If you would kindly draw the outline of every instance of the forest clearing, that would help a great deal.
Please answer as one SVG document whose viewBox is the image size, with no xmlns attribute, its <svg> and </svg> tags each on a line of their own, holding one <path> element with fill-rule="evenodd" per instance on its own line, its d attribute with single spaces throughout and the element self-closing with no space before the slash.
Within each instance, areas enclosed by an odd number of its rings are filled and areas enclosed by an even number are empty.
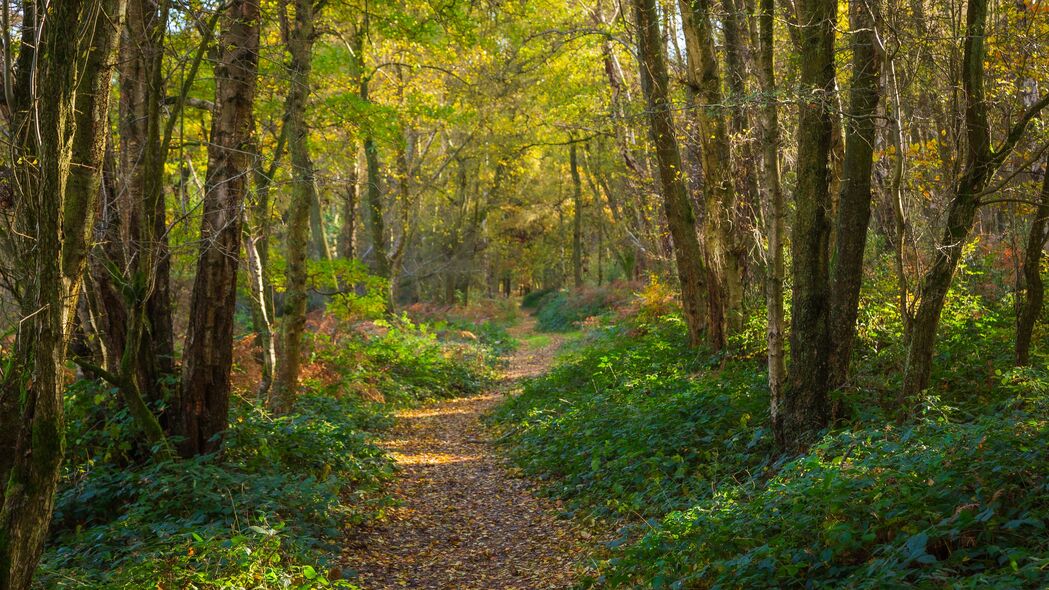
<svg viewBox="0 0 1049 590">
<path fill-rule="evenodd" d="M 1049 314 L 1045 307 L 1049 202 L 1049 0 L 0 0 L 0 590 L 77 589 L 514 590 L 848 588 L 1049 589 Z"/>
</svg>

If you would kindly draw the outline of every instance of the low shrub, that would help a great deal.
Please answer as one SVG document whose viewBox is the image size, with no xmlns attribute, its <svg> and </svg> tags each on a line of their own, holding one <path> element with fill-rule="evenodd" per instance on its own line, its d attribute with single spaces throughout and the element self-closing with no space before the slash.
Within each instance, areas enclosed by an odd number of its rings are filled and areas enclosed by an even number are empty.
<svg viewBox="0 0 1049 590">
<path fill-rule="evenodd" d="M 207 589 L 262 588 L 353 588 L 336 565 L 337 551 L 349 526 L 378 518 L 389 504 L 381 486 L 393 473 L 392 461 L 375 442 L 376 433 L 389 426 L 392 405 L 479 392 L 494 376 L 487 349 L 474 342 L 441 342 L 430 328 L 402 319 L 351 324 L 330 317 L 314 318 L 310 355 L 304 368 L 303 389 L 291 414 L 275 417 L 248 398 L 235 394 L 221 452 L 190 459 L 160 462 L 151 461 L 129 416 L 111 388 L 84 379 L 73 384 L 66 398 L 70 448 L 57 501 L 51 536 L 35 584 L 41 588 L 196 588 Z"/>
<path fill-rule="evenodd" d="M 69 463 L 57 501 L 50 544 L 35 582 L 43 588 L 130 588 L 161 587 L 236 588 L 265 586 L 305 588 L 350 587 L 346 582 L 327 578 L 329 557 L 346 524 L 369 518 L 383 506 L 380 484 L 392 474 L 392 464 L 367 432 L 387 422 L 379 407 L 366 408 L 351 400 L 340 400 L 310 394 L 300 397 L 294 413 L 276 418 L 246 403 L 236 403 L 222 453 L 181 460 L 129 465 L 112 460 L 119 455 L 105 445 L 84 444 L 104 440 L 122 445 L 120 432 L 132 429 L 127 417 L 119 411 L 103 423 L 83 422 L 74 411 L 70 437 L 93 455 Z M 69 396 L 74 410 L 82 396 L 95 396 L 98 388 L 91 384 L 78 386 Z M 109 433 L 103 440 L 97 432 Z"/>
<path fill-rule="evenodd" d="M 632 283 L 619 282 L 599 287 L 591 286 L 569 291 L 554 291 L 536 300 L 534 309 L 539 329 L 552 332 L 563 332 L 577 329 L 589 318 L 605 314 L 630 301 L 638 285 Z"/>
<path fill-rule="evenodd" d="M 606 519 L 623 527 L 584 586 L 616 588 L 1049 588 L 1049 376 L 1044 369 L 1011 369 L 1011 304 L 988 299 L 959 286 L 951 291 L 943 314 L 932 388 L 917 402 L 922 410 L 905 424 L 896 423 L 902 328 L 891 294 L 891 277 L 877 276 L 863 298 L 853 377 L 840 394 L 852 410 L 849 420 L 834 427 L 803 456 L 785 459 L 776 454 L 770 435 L 761 324 L 745 327 L 722 356 L 687 349 L 683 323 L 658 289 L 650 288 L 634 303 L 619 308 L 615 324 L 590 330 L 552 372 L 527 383 L 521 395 L 501 405 L 494 420 L 511 457 L 528 473 L 543 479 L 546 491 L 565 500 L 569 510 Z"/>
</svg>

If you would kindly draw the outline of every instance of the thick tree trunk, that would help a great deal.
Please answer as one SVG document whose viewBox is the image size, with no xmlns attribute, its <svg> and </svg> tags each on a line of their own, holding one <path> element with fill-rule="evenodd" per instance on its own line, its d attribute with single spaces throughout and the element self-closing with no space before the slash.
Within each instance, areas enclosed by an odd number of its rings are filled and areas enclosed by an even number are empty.
<svg viewBox="0 0 1049 590">
<path fill-rule="evenodd" d="M 183 357 L 181 407 L 181 455 L 192 456 L 215 451 L 221 445 L 217 435 L 227 429 L 237 277 L 244 205 L 252 163 L 249 149 L 253 127 L 253 107 L 256 85 L 260 28 L 260 8 L 258 0 L 236 0 L 226 11 L 218 44 L 222 52 L 216 71 L 215 107 L 210 135 L 199 254 L 189 313 L 190 318 Z"/>
<path fill-rule="evenodd" d="M 307 309 L 307 252 L 309 245 L 309 220 L 311 204 L 317 198 L 313 164 L 308 148 L 308 126 L 305 119 L 307 102 L 310 92 L 311 61 L 314 38 L 314 17 L 312 0 L 294 0 L 295 19 L 289 26 L 287 44 L 291 57 L 291 76 L 286 106 L 286 119 L 289 151 L 293 172 L 291 196 L 287 212 L 286 255 L 286 286 L 283 309 L 282 332 L 282 357 L 275 384 L 272 406 L 279 412 L 288 412 L 292 409 L 297 391 L 301 359 L 301 349 Z"/>
<path fill-rule="evenodd" d="M 8 92 L 12 96 L 10 128 L 20 131 L 12 146 L 12 156 L 36 160 L 39 165 L 21 167 L 14 216 L 19 235 L 14 254 L 20 275 L 22 314 L 9 365 L 0 386 L 0 482 L 0 590 L 28 590 L 38 562 L 49 525 L 65 442 L 63 406 L 65 354 L 75 317 L 102 166 L 113 56 L 124 11 L 123 0 L 71 0 L 48 5 L 37 13 L 35 4 L 25 6 L 18 82 L 32 81 L 31 86 L 19 83 Z M 69 191 L 71 180 L 79 185 Z"/>
<path fill-rule="evenodd" d="M 642 84 L 645 93 L 652 140 L 655 147 L 659 178 L 662 186 L 663 207 L 670 231 L 681 289 L 682 306 L 688 328 L 690 343 L 697 347 L 702 341 L 705 277 L 707 273 L 704 263 L 705 258 L 696 235 L 695 219 L 682 172 L 682 161 L 676 137 L 668 90 L 669 82 L 655 0 L 633 0 L 638 30 L 638 47 Z M 711 325 L 706 337 L 715 347 L 725 340 L 719 331 L 720 325 Z M 720 299 L 716 289 L 710 289 L 709 299 Z M 713 303 L 710 308 L 720 307 Z"/>
<path fill-rule="evenodd" d="M 704 236 L 707 255 L 708 290 L 718 295 L 709 297 L 710 302 L 718 301 L 723 304 L 709 308 L 707 321 L 712 334 L 720 334 L 719 340 L 710 342 L 717 350 L 725 345 L 729 329 L 740 326 L 743 294 L 741 259 L 736 255 L 733 227 L 736 198 L 733 177 L 731 151 L 725 114 L 722 110 L 721 75 L 716 55 L 710 17 L 710 0 L 680 0 L 683 28 L 686 43 L 689 85 L 695 90 L 698 106 L 695 111 L 701 148 L 704 200 Z"/>
<path fill-rule="evenodd" d="M 1041 275 L 1041 263 L 1046 240 L 1046 227 L 1049 223 L 1049 158 L 1047 158 L 1043 174 L 1043 183 L 1039 201 L 1028 237 L 1022 273 L 1022 289 L 1018 289 L 1016 296 L 1019 301 L 1017 311 L 1017 325 L 1015 350 L 1016 364 L 1021 367 L 1029 364 L 1029 353 L 1034 326 L 1042 310 L 1044 298 L 1044 287 Z"/>
<path fill-rule="evenodd" d="M 881 93 L 881 50 L 877 36 L 878 19 L 881 12 L 881 0 L 849 0 L 853 56 L 853 66 L 850 108 L 847 114 L 844 164 L 837 216 L 837 236 L 831 274 L 829 388 L 835 388 L 846 382 L 854 337 L 859 298 L 863 279 L 863 264 L 872 200 L 871 175 L 874 158 L 877 107 Z"/>
<path fill-rule="evenodd" d="M 837 0 L 800 0 L 799 5 L 800 41 L 800 84 L 801 102 L 799 106 L 796 205 L 796 217 L 793 229 L 793 249 L 792 264 L 793 284 L 790 372 L 781 404 L 773 407 L 772 423 L 778 445 L 786 452 L 796 452 L 807 446 L 828 423 L 827 383 L 829 347 L 828 330 L 830 288 L 829 279 L 829 260 L 831 219 L 830 171 L 833 125 L 832 114 L 835 108 L 834 30 L 837 8 Z"/>
<path fill-rule="evenodd" d="M 573 208 L 572 260 L 574 285 L 577 289 L 583 287 L 583 266 L 582 221 L 583 211 L 581 179 L 578 166 L 577 148 L 575 143 L 571 143 L 569 147 L 570 174 L 572 179 L 573 193 Z"/>
<path fill-rule="evenodd" d="M 764 102 L 762 106 L 762 147 L 765 196 L 764 203 L 768 248 L 767 259 L 768 263 L 766 291 L 767 307 L 767 335 L 768 349 L 767 358 L 771 416 L 779 416 L 781 412 L 784 380 L 786 376 L 784 347 L 785 327 L 784 300 L 785 265 L 784 258 L 784 245 L 786 209 L 780 180 L 779 163 L 779 133 L 778 110 L 775 101 L 776 91 L 774 61 L 774 0 L 761 0 L 759 17 L 760 41 L 758 71 Z"/>
</svg>

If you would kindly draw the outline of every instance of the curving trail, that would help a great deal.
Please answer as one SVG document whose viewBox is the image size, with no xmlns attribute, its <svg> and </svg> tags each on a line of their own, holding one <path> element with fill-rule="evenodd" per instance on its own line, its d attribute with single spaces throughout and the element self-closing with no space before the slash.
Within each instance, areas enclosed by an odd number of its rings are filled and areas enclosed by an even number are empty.
<svg viewBox="0 0 1049 590">
<path fill-rule="evenodd" d="M 358 582 L 364 590 L 416 588 L 430 590 L 550 590 L 569 587 L 587 534 L 555 514 L 555 503 L 532 495 L 530 481 L 513 475 L 493 448 L 481 420 L 505 394 L 512 391 L 516 380 L 542 373 L 548 368 L 561 341 L 554 335 L 546 346 L 530 349 L 523 345 L 512 357 L 501 384 L 492 391 L 477 396 L 440 401 L 398 413 L 396 426 L 383 443 L 398 463 L 399 472 L 390 492 L 400 503 L 380 525 L 359 531 L 346 551 L 346 564 L 358 572 Z M 512 332 L 518 337 L 532 333 L 535 321 L 528 317 Z"/>
</svg>

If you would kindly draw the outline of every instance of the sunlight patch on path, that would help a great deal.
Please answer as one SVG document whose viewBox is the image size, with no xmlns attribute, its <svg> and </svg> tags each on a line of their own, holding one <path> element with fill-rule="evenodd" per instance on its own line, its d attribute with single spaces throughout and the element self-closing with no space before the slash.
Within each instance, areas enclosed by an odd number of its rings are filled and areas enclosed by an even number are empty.
<svg viewBox="0 0 1049 590">
<path fill-rule="evenodd" d="M 523 348 L 511 358 L 503 383 L 491 392 L 471 397 L 440 401 L 399 413 L 397 423 L 384 444 L 398 465 L 399 474 L 389 490 L 399 503 L 387 520 L 374 527 L 358 531 L 343 553 L 346 566 L 358 572 L 358 582 L 364 590 L 413 589 L 434 590 L 553 590 L 569 587 L 572 581 L 576 563 L 583 555 L 585 534 L 568 521 L 557 517 L 557 503 L 535 497 L 530 481 L 512 475 L 495 451 L 480 419 L 492 409 L 519 378 L 538 375 L 548 368 L 562 339 L 553 334 L 540 349 Z M 518 337 L 531 333 L 534 321 L 530 318 L 515 330 Z"/>
</svg>

